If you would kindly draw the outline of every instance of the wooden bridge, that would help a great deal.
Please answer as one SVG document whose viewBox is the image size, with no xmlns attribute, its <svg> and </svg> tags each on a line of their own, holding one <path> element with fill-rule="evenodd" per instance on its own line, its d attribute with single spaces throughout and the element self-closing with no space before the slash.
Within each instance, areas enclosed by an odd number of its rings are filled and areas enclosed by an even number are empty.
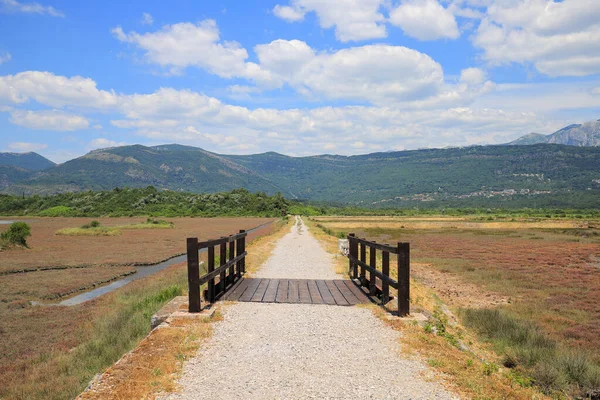
<svg viewBox="0 0 600 400">
<path fill-rule="evenodd" d="M 204 299 L 210 303 L 220 300 L 266 303 L 317 304 L 348 306 L 365 303 L 378 303 L 385 306 L 392 298 L 389 287 L 397 289 L 398 315 L 404 316 L 409 314 L 409 291 L 410 255 L 408 243 L 398 243 L 395 247 L 358 238 L 353 234 L 349 234 L 349 274 L 352 279 L 338 280 L 286 279 L 245 278 L 245 240 L 248 234 L 243 230 L 236 234 L 200 243 L 197 238 L 187 238 L 187 247 L 189 296 L 189 312 L 199 312 L 201 308 L 200 288 L 205 283 Z M 199 250 L 208 248 L 207 274 L 199 277 Z M 397 281 L 390 276 L 390 253 L 397 256 Z M 377 267 L 377 251 L 381 251 L 381 271 Z M 215 256 L 215 247 L 219 247 L 219 258 Z M 366 248 L 369 248 L 369 263 L 366 259 Z M 220 266 L 215 266 L 217 259 Z"/>
</svg>

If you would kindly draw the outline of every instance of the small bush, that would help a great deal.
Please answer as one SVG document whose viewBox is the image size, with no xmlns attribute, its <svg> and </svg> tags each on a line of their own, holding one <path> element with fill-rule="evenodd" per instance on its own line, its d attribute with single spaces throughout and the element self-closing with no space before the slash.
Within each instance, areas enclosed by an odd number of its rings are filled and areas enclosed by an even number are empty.
<svg viewBox="0 0 600 400">
<path fill-rule="evenodd" d="M 23 222 L 15 222 L 10 225 L 8 230 L 0 235 L 0 238 L 10 244 L 14 244 L 23 246 L 27 247 L 26 238 L 31 236 L 30 227 L 27 223 Z"/>
<path fill-rule="evenodd" d="M 65 217 L 74 216 L 75 212 L 74 211 L 71 207 L 65 206 L 55 206 L 39 212 L 40 217 L 41 216 L 50 217 Z"/>
<path fill-rule="evenodd" d="M 100 226 L 100 222 L 96 220 L 95 220 L 91 222 L 90 225 L 93 228 L 98 227 Z"/>
</svg>

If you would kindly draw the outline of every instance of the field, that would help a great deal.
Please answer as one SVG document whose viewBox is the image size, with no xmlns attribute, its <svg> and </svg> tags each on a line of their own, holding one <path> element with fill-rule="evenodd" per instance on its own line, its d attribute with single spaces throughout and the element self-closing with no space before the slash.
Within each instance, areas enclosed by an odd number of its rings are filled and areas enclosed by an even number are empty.
<svg viewBox="0 0 600 400">
<path fill-rule="evenodd" d="M 548 338 L 552 352 L 559 354 L 555 364 L 574 362 L 580 363 L 588 381 L 573 383 L 575 378 L 567 376 L 563 379 L 575 386 L 600 386 L 600 299 L 600 228 L 599 221 L 558 219 L 503 219 L 495 217 L 451 218 L 441 216 L 424 218 L 370 217 L 316 217 L 312 219 L 333 235 L 354 232 L 359 236 L 385 243 L 410 242 L 413 278 L 429 287 L 476 331 L 486 331 L 485 325 L 494 319 L 497 324 L 494 329 L 507 330 L 514 325 L 520 327 L 520 334 Z M 495 330 L 485 332 L 499 354 L 525 359 L 520 347 L 523 343 L 510 342 L 505 338 L 494 338 Z M 527 367 L 535 367 L 537 362 L 546 356 L 528 354 Z M 557 374 L 563 373 L 560 365 L 554 365 Z M 565 369 L 568 376 L 573 366 L 568 364 Z"/>
<path fill-rule="evenodd" d="M 29 249 L 16 248 L 0 252 L 0 398 L 48 399 L 73 397 L 82 390 L 93 375 L 114 362 L 124 352 L 130 349 L 149 329 L 149 318 L 162 304 L 187 289 L 186 269 L 183 263 L 172 266 L 152 276 L 135 281 L 114 292 L 83 304 L 71 307 L 35 306 L 31 302 L 51 303 L 134 272 L 132 265 L 158 262 L 172 256 L 185 252 L 185 237 L 197 236 L 202 240 L 234 233 L 241 229 L 249 229 L 273 220 L 268 218 L 168 218 L 174 228 L 164 229 L 123 229 L 121 234 L 116 236 L 67 236 L 55 235 L 59 229 L 76 228 L 91 222 L 91 218 L 18 218 L 30 223 L 32 235 L 28 240 Z M 126 226 L 145 222 L 146 218 L 97 218 L 102 227 Z M 248 236 L 250 240 L 278 228 L 279 224 L 271 224 Z M 9 226 L 0 225 L 0 233 Z"/>
</svg>

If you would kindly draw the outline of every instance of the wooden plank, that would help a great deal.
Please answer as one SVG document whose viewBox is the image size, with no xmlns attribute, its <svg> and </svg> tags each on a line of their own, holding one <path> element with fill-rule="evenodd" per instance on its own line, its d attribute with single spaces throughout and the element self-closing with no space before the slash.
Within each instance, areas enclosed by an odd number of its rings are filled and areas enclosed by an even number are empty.
<svg viewBox="0 0 600 400">
<path fill-rule="evenodd" d="M 250 300 L 250 301 L 255 302 L 261 302 L 263 298 L 270 280 L 266 279 L 262 279 L 256 291 Z"/>
<path fill-rule="evenodd" d="M 299 302 L 302 303 L 308 304 L 312 303 L 312 302 L 308 286 L 308 280 L 299 280 L 298 282 L 299 294 Z"/>
<path fill-rule="evenodd" d="M 223 300 L 238 301 L 240 297 L 246 290 L 253 279 L 241 279 L 240 281 L 241 283 L 231 291 L 226 294 Z"/>
<path fill-rule="evenodd" d="M 215 283 L 214 277 L 211 276 L 207 283 L 207 292 L 208 302 L 214 303 L 216 294 Z M 208 263 L 207 272 L 210 274 L 215 272 L 215 255 L 214 246 L 209 246 L 208 249 Z"/>
<path fill-rule="evenodd" d="M 262 279 L 252 279 L 248 287 L 244 293 L 240 296 L 239 301 L 247 302 L 251 300 L 252 297 L 256 291 Z"/>
<path fill-rule="evenodd" d="M 317 282 L 313 280 L 309 280 L 307 283 L 312 304 L 323 304 L 324 302 L 317 285 Z"/>
<path fill-rule="evenodd" d="M 335 304 L 345 306 L 349 305 L 349 303 L 338 288 L 333 281 L 329 280 L 325 281 L 325 282 L 333 298 L 334 298 Z"/>
<path fill-rule="evenodd" d="M 348 303 L 349 305 L 353 305 L 361 303 L 360 302 L 357 297 L 353 294 L 345 284 L 343 280 L 334 280 L 333 282 L 338 289 L 341 293 Z"/>
<path fill-rule="evenodd" d="M 289 303 L 299 303 L 299 281 L 295 279 L 289 281 Z"/>
<path fill-rule="evenodd" d="M 382 254 L 382 274 L 388 278 L 390 274 L 389 271 L 389 253 L 384 251 Z M 382 304 L 385 305 L 389 300 L 389 283 L 387 279 L 382 279 Z"/>
<path fill-rule="evenodd" d="M 276 300 L 277 303 L 284 303 L 288 302 L 288 285 L 289 281 L 286 279 L 281 279 L 278 286 Z"/>
<path fill-rule="evenodd" d="M 323 303 L 331 305 L 335 305 L 337 303 L 329 290 L 329 289 L 325 281 L 323 280 L 316 280 L 316 282 L 319 292 L 320 293 L 323 300 Z"/>
<path fill-rule="evenodd" d="M 370 270 L 369 277 L 369 293 L 371 296 L 375 295 L 376 291 L 376 275 L 371 271 Z M 377 265 L 376 258 L 376 247 L 372 246 L 370 248 L 370 259 L 369 263 L 372 269 L 376 270 Z M 377 242 L 373 242 L 374 245 Z"/>
<path fill-rule="evenodd" d="M 277 292 L 277 288 L 279 283 L 279 279 L 268 279 L 269 283 L 264 296 L 262 302 L 275 302 Z"/>
<path fill-rule="evenodd" d="M 352 281 L 348 280 L 343 280 L 344 283 L 348 288 L 356 297 L 359 301 L 359 302 L 363 304 L 370 303 L 369 296 L 368 298 L 367 294 Z"/>
</svg>

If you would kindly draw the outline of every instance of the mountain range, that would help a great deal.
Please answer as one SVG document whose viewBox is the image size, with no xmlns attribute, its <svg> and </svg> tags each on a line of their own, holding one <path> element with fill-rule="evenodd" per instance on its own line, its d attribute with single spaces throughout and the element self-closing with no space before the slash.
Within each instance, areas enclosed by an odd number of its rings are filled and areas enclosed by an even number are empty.
<svg viewBox="0 0 600 400">
<path fill-rule="evenodd" d="M 550 135 L 546 135 L 535 133 L 528 134 L 514 141 L 509 143 L 509 145 L 527 145 L 543 143 L 548 143 L 578 146 L 600 146 L 600 120 L 586 122 L 582 124 L 573 124 L 563 128 Z"/>
<path fill-rule="evenodd" d="M 7 160 L 5 165 L 0 165 L 0 190 L 4 193 L 20 195 L 45 194 L 91 190 L 108 190 L 118 187 L 142 187 L 153 186 L 157 189 L 200 193 L 226 191 L 243 187 L 253 192 L 282 193 L 288 198 L 376 207 L 547 206 L 568 207 L 596 207 L 600 200 L 600 147 L 560 145 L 549 142 L 529 145 L 506 145 L 401 151 L 352 156 L 324 155 L 305 157 L 292 157 L 272 152 L 250 155 L 220 155 L 199 148 L 174 144 L 149 147 L 140 145 L 126 146 L 95 150 L 81 157 L 56 165 L 33 152 L 20 156 L 2 154 L 0 160 Z M 587 132 L 588 144 L 597 125 L 588 123 L 565 128 L 550 136 L 576 138 Z"/>
</svg>

